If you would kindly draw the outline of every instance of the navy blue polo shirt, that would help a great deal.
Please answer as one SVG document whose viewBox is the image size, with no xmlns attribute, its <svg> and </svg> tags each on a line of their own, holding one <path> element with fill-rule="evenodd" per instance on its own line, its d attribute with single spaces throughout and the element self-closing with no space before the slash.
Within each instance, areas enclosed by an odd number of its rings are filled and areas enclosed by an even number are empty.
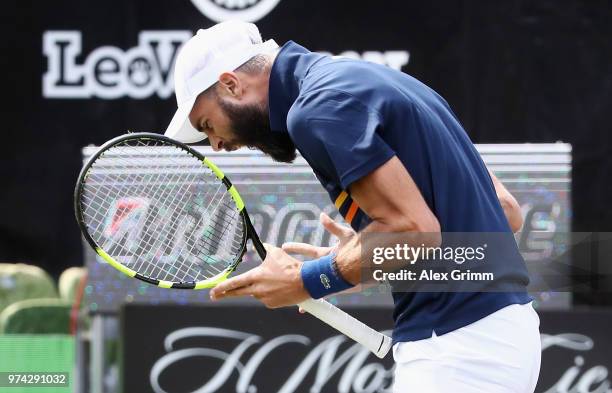
<svg viewBox="0 0 612 393">
<path fill-rule="evenodd" d="M 356 230 L 364 228 L 371 221 L 350 196 L 349 189 L 352 183 L 368 174 L 395 156 L 403 163 L 432 211 L 438 219 L 443 232 L 511 232 L 488 172 L 480 156 L 445 100 L 434 91 L 411 76 L 384 66 L 362 61 L 316 54 L 291 41 L 281 48 L 272 67 L 269 85 L 270 125 L 274 132 L 286 132 L 308 163 L 346 221 Z M 427 293 L 394 291 L 394 342 L 412 341 L 431 337 L 433 332 L 441 335 L 472 323 L 508 305 L 528 303 L 531 299 L 524 289 L 528 282 L 527 272 L 514 243 L 514 251 L 519 257 L 493 265 L 498 281 L 507 277 L 519 283 L 520 290 L 511 292 Z"/>
</svg>

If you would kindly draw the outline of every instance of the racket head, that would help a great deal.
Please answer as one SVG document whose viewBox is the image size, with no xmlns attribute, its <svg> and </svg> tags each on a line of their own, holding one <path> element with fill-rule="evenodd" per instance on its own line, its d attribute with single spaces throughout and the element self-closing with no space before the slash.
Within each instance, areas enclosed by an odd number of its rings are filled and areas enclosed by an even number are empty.
<svg viewBox="0 0 612 393">
<path fill-rule="evenodd" d="M 213 287 L 227 278 L 240 262 L 245 252 L 251 224 L 242 199 L 229 179 L 207 158 L 187 145 L 158 134 L 150 133 L 132 133 L 117 137 L 105 143 L 86 162 L 78 178 L 74 193 L 74 205 L 76 220 L 86 241 L 103 260 L 124 274 L 163 288 L 200 289 Z M 211 210 L 212 202 L 217 205 Z"/>
</svg>

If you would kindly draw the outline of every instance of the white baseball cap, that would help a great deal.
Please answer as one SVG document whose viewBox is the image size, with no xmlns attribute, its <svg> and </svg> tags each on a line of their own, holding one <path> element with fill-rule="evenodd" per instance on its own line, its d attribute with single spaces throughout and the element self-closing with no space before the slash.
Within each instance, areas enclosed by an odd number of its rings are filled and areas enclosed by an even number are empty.
<svg viewBox="0 0 612 393">
<path fill-rule="evenodd" d="M 205 134 L 196 130 L 189 121 L 189 115 L 199 94 L 217 82 L 219 77 L 222 73 L 235 70 L 256 55 L 274 52 L 279 47 L 273 39 L 263 42 L 258 29 L 254 24 L 240 21 L 227 21 L 215 25 L 207 29 L 201 29 L 182 46 L 176 59 L 174 70 L 174 83 L 178 108 L 166 130 L 165 135 L 184 143 L 196 143 L 206 138 Z"/>
</svg>

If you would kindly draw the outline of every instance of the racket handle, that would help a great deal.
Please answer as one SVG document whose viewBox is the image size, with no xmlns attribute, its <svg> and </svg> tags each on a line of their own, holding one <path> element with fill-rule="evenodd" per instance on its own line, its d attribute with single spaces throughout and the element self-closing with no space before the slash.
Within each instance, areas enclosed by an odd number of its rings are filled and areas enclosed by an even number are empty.
<svg viewBox="0 0 612 393">
<path fill-rule="evenodd" d="M 390 349 L 392 344 L 391 338 L 375 330 L 326 301 L 321 299 L 318 300 L 310 299 L 303 302 L 298 305 L 305 311 L 314 316 L 365 347 L 375 355 L 380 358 L 384 358 Z"/>
</svg>

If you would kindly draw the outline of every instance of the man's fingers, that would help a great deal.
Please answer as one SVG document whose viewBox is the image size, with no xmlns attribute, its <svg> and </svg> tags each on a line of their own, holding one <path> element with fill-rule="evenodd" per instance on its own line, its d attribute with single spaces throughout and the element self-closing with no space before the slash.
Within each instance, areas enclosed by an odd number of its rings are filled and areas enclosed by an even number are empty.
<svg viewBox="0 0 612 393">
<path fill-rule="evenodd" d="M 251 270 L 247 272 L 229 279 L 220 283 L 216 286 L 210 291 L 210 296 L 212 300 L 216 300 L 222 298 L 224 293 L 248 286 L 253 283 L 253 272 L 256 270 Z"/>
<path fill-rule="evenodd" d="M 290 253 L 299 254 L 308 257 L 317 258 L 322 256 L 323 247 L 317 247 L 309 244 L 296 242 L 287 242 L 282 245 L 282 248 L 285 252 Z"/>
<path fill-rule="evenodd" d="M 219 293 L 214 298 L 214 300 L 219 300 L 219 299 L 235 297 L 253 296 L 254 294 L 254 287 L 253 285 L 250 285 L 246 286 Z"/>
<path fill-rule="evenodd" d="M 336 222 L 329 217 L 326 213 L 320 213 L 320 221 L 326 230 L 339 238 L 351 237 L 354 233 L 352 229 Z"/>
</svg>

